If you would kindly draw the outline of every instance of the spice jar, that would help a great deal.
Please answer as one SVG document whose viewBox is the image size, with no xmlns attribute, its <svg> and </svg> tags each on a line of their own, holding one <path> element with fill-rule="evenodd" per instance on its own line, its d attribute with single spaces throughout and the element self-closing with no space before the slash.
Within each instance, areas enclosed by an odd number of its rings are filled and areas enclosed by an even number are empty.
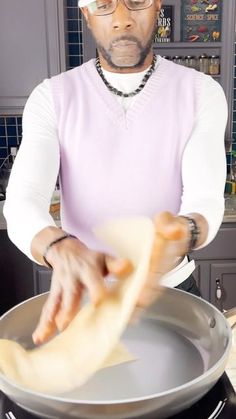
<svg viewBox="0 0 236 419">
<path fill-rule="evenodd" d="M 219 56 L 217 56 L 213 55 L 209 57 L 209 74 L 212 75 L 219 75 L 220 73 L 220 60 Z"/>
<path fill-rule="evenodd" d="M 194 56 L 191 56 L 189 55 L 185 57 L 185 66 L 188 67 L 192 68 L 196 68 L 196 60 Z"/>
<path fill-rule="evenodd" d="M 171 60 L 171 57 L 166 55 L 164 55 L 161 57 L 167 60 Z"/>
<path fill-rule="evenodd" d="M 207 74 L 209 73 L 209 59 L 207 55 L 203 54 L 199 57 L 199 71 L 204 73 Z"/>
<path fill-rule="evenodd" d="M 182 57 L 177 55 L 175 56 L 174 56 L 172 60 L 174 63 L 182 65 Z"/>
</svg>

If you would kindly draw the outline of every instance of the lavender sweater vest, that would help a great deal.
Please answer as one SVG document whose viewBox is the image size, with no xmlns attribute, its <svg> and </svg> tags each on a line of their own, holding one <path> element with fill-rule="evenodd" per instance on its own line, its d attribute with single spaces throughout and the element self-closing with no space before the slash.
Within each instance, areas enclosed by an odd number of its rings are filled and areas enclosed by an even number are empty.
<svg viewBox="0 0 236 419">
<path fill-rule="evenodd" d="M 60 147 L 61 217 L 63 229 L 77 236 L 92 249 L 107 250 L 94 238 L 92 228 L 114 217 L 143 215 L 151 217 L 165 209 L 177 215 L 180 208 L 182 191 L 181 164 L 184 149 L 194 127 L 202 75 L 198 72 L 175 64 L 164 59 L 160 59 L 160 64 L 143 89 L 137 96 L 132 106 L 126 113 L 113 95 L 104 84 L 97 72 L 93 60 L 52 78 L 51 85 L 58 125 L 58 136 Z"/>
</svg>

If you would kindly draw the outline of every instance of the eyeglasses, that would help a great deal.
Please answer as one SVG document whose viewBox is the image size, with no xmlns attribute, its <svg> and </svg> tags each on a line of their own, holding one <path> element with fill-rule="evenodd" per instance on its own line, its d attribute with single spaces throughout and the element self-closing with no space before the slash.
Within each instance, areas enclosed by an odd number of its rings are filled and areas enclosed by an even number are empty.
<svg viewBox="0 0 236 419">
<path fill-rule="evenodd" d="M 97 16 L 101 16 L 108 15 L 114 13 L 120 0 L 95 0 L 88 4 L 87 6 L 90 13 Z M 124 3 L 126 7 L 130 10 L 135 11 L 142 10 L 148 8 L 152 5 L 153 1 L 154 0 L 123 0 Z"/>
</svg>

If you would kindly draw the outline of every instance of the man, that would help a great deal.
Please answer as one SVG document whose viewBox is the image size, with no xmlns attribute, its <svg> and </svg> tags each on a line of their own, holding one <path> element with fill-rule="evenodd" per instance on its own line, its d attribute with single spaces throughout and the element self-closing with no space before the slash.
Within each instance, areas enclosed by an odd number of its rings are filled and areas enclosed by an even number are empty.
<svg viewBox="0 0 236 419">
<path fill-rule="evenodd" d="M 96 302 L 105 297 L 107 291 L 102 278 L 109 272 L 119 276 L 128 269 L 127 261 L 109 257 L 110 250 L 104 248 L 94 237 L 93 228 L 111 218 L 144 215 L 155 219 L 157 232 L 170 242 L 170 265 L 174 269 L 162 279 L 164 285 L 175 286 L 195 292 L 193 280 L 188 278 L 194 269 L 193 262 L 188 263 L 186 253 L 207 244 L 215 237 L 222 220 L 224 209 L 225 157 L 224 150 L 224 134 L 227 117 L 227 104 L 221 87 L 212 78 L 194 70 L 180 66 L 154 55 L 151 46 L 161 5 L 161 0 L 99 0 L 85 3 L 81 0 L 82 11 L 98 46 L 98 58 L 43 82 L 32 92 L 24 110 L 23 121 L 23 140 L 11 174 L 4 211 L 8 226 L 9 237 L 27 255 L 39 263 L 53 267 L 51 290 L 33 338 L 36 343 L 41 343 L 52 336 L 57 329 L 64 330 L 77 311 L 84 287 L 88 289 L 91 299 Z M 57 228 L 48 211 L 58 172 L 60 177 L 62 230 Z M 152 299 L 152 284 L 148 282 L 140 297 L 139 305 L 146 306 Z M 19 207 L 15 212 L 15 201 Z M 154 245 L 154 266 L 156 249 Z"/>
</svg>

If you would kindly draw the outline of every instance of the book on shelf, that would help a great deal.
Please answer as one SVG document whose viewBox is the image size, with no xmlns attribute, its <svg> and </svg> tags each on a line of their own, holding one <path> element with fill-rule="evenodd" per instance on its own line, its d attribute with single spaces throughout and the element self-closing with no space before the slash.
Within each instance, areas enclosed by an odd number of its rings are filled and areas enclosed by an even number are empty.
<svg viewBox="0 0 236 419">
<path fill-rule="evenodd" d="M 157 22 L 157 27 L 154 39 L 154 42 L 159 43 L 163 43 L 172 42 L 173 40 L 173 35 L 174 13 L 174 6 L 170 5 L 163 5 L 160 11 L 160 13 Z"/>
<path fill-rule="evenodd" d="M 181 41 L 186 42 L 221 42 L 221 31 L 222 9 L 223 0 L 182 0 L 181 13 Z"/>
</svg>

